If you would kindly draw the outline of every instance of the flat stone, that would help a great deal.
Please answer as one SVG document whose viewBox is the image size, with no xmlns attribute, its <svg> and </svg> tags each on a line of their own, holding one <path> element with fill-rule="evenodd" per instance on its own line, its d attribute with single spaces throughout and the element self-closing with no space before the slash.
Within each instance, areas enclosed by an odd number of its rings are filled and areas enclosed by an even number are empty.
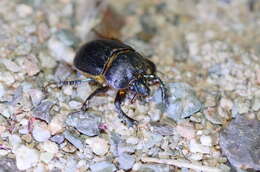
<svg viewBox="0 0 260 172">
<path fill-rule="evenodd" d="M 101 161 L 103 162 L 98 162 L 90 166 L 91 172 L 112 172 L 116 171 L 116 169 L 115 165 L 110 162 L 106 161 Z"/>
<path fill-rule="evenodd" d="M 0 160 L 0 166 L 1 172 L 10 172 L 8 171 L 13 172 L 19 172 L 19 170 L 16 166 L 15 161 L 16 160 L 11 158 L 5 157 L 1 157 Z"/>
<path fill-rule="evenodd" d="M 64 137 L 73 145 L 78 149 L 81 150 L 84 148 L 84 145 L 82 141 L 79 137 L 68 131 L 65 131 L 64 133 Z"/>
<path fill-rule="evenodd" d="M 126 170 L 130 170 L 133 166 L 135 162 L 135 160 L 134 156 L 130 155 L 126 153 L 121 153 L 123 154 L 120 154 L 118 158 L 119 166 L 120 168 Z"/>
<path fill-rule="evenodd" d="M 43 142 L 48 140 L 50 138 L 51 134 L 49 130 L 48 131 L 47 127 L 43 127 L 39 125 L 35 125 L 33 129 L 32 134 L 35 140 L 39 142 Z"/>
<path fill-rule="evenodd" d="M 232 165 L 238 168 L 249 169 L 260 170 L 260 134 L 259 136 L 260 130 L 260 121 L 256 120 L 248 120 L 243 117 L 239 115 L 235 120 L 232 120 L 228 127 L 223 130 L 220 135 L 220 145 L 223 153 L 228 159 Z"/>
<path fill-rule="evenodd" d="M 185 83 L 171 83 L 167 85 L 168 89 L 169 99 L 169 104 L 167 108 L 166 109 L 166 115 L 171 118 L 177 121 L 181 120 L 180 119 L 188 117 L 192 115 L 200 110 L 202 105 L 201 103 L 196 96 L 195 92 L 193 91 L 192 87 Z"/>
<path fill-rule="evenodd" d="M 201 144 L 197 143 L 195 139 L 193 139 L 190 141 L 189 148 L 192 153 L 200 153 L 209 154 L 210 152 L 210 150 L 208 146 L 205 146 Z"/>
<path fill-rule="evenodd" d="M 37 118 L 38 118 L 47 122 L 48 123 L 49 123 L 51 119 L 50 112 L 51 107 L 55 104 L 54 103 L 47 100 L 45 100 L 43 101 L 35 107 L 33 114 L 34 117 Z"/>
<path fill-rule="evenodd" d="M 86 143 L 89 144 L 92 149 L 93 152 L 97 155 L 103 156 L 104 155 L 108 152 L 109 147 L 108 145 L 108 141 L 105 140 L 105 139 L 97 137 L 93 137 L 95 138 L 90 138 L 86 140 Z"/>
<path fill-rule="evenodd" d="M 66 122 L 67 125 L 70 126 L 74 127 L 80 132 L 88 136 L 95 136 L 100 134 L 100 131 L 99 126 L 101 123 L 101 118 L 93 113 L 89 112 L 86 112 L 81 111 L 77 112 L 73 112 L 68 115 Z"/>
</svg>

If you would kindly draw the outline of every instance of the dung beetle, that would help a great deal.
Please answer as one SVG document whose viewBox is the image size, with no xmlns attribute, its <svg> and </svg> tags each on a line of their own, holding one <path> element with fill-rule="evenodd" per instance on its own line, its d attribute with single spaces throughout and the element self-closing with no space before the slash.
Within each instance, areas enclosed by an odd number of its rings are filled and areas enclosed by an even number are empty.
<svg viewBox="0 0 260 172">
<path fill-rule="evenodd" d="M 114 104 L 119 117 L 123 123 L 130 127 L 132 127 L 136 122 L 135 120 L 127 116 L 123 111 L 121 107 L 122 102 L 126 97 L 127 92 L 132 92 L 136 96 L 150 96 L 150 91 L 149 86 L 159 83 L 160 85 L 162 100 L 167 103 L 166 93 L 166 89 L 163 83 L 160 78 L 155 75 L 156 71 L 156 67 L 153 62 L 145 58 L 137 52 L 131 47 L 125 44 L 118 40 L 106 39 L 100 39 L 98 40 L 94 40 L 83 45 L 77 52 L 73 62 L 76 69 L 80 71 L 83 75 L 90 79 L 95 81 L 101 85 L 101 87 L 97 88 L 94 92 L 89 95 L 85 101 L 82 106 L 82 110 L 86 111 L 90 100 L 91 99 L 98 94 L 106 92 L 109 88 L 113 88 L 117 90 L 116 98 L 115 99 Z M 80 79 L 75 81 L 64 81 L 63 84 L 69 85 L 80 83 Z"/>
</svg>

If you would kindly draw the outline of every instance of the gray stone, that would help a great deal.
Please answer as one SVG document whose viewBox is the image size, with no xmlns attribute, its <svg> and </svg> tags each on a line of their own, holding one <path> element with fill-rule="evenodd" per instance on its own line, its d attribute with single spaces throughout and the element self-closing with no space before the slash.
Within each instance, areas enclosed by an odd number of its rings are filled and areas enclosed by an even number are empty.
<svg viewBox="0 0 260 172">
<path fill-rule="evenodd" d="M 48 124 L 51 120 L 50 109 L 51 109 L 54 104 L 54 103 L 47 100 L 45 100 L 43 101 L 35 107 L 33 114 L 34 117 L 37 118 L 38 118 L 47 122 Z"/>
<path fill-rule="evenodd" d="M 55 135 L 50 138 L 50 140 L 58 144 L 59 144 L 63 143 L 65 138 L 64 135 L 60 134 L 59 135 Z"/>
<path fill-rule="evenodd" d="M 64 137 L 73 145 L 78 149 L 81 150 L 85 147 L 84 146 L 83 142 L 79 137 L 68 131 L 65 131 L 64 133 Z"/>
<path fill-rule="evenodd" d="M 164 136 L 169 136 L 174 135 L 174 130 L 175 132 L 174 128 L 169 125 L 165 125 L 158 123 L 152 123 L 151 126 L 152 124 L 152 129 L 153 133 L 154 133 Z"/>
<path fill-rule="evenodd" d="M 70 75 L 71 75 L 72 70 L 70 66 L 69 68 L 69 66 L 64 64 L 65 63 L 59 63 L 57 67 L 54 75 L 55 79 L 57 82 L 61 81 L 66 80 L 66 78 Z"/>
<path fill-rule="evenodd" d="M 121 153 L 123 154 L 120 154 L 118 158 L 119 166 L 121 169 L 128 170 L 132 168 L 135 162 L 135 160 L 133 156 L 126 153 Z"/>
<path fill-rule="evenodd" d="M 251 169 L 260 170 L 260 137 L 259 132 L 260 134 L 260 122 L 256 120 L 248 120 L 241 116 L 237 116 L 236 120 L 231 121 L 230 125 L 221 132 L 220 137 L 220 144 L 223 154 L 226 155 L 231 164 L 236 167 L 239 168 Z"/>
<path fill-rule="evenodd" d="M 137 170 L 140 172 L 170 172 L 170 170 L 169 166 L 165 165 L 153 164 L 144 164 Z"/>
<path fill-rule="evenodd" d="M 77 38 L 74 34 L 74 33 L 67 29 L 62 29 L 57 32 L 56 33 L 57 38 L 61 41 L 67 46 L 73 47 L 77 47 L 77 45 L 78 45 L 80 41 L 79 38 Z"/>
<path fill-rule="evenodd" d="M 98 162 L 90 166 L 91 172 L 112 172 L 116 171 L 116 169 L 115 165 L 110 162 L 106 161 L 101 161 L 103 162 Z"/>
<path fill-rule="evenodd" d="M 99 127 L 101 122 L 101 118 L 94 114 L 89 112 L 84 112 L 80 111 L 78 112 L 74 112 L 69 114 L 66 121 L 66 124 L 69 126 L 75 127 L 79 132 L 88 136 L 95 136 L 100 134 L 100 130 Z"/>
<path fill-rule="evenodd" d="M 17 167 L 16 168 L 15 159 L 13 159 L 5 157 L 1 157 L 0 160 L 0 172 L 17 172 L 19 171 Z"/>
<path fill-rule="evenodd" d="M 166 113 L 167 116 L 177 121 L 178 121 L 182 118 L 184 118 L 188 117 L 192 115 L 200 110 L 202 105 L 201 103 L 196 96 L 196 95 L 192 87 L 185 83 L 171 83 L 167 85 L 168 89 L 169 99 L 169 105 L 167 106 Z"/>
</svg>

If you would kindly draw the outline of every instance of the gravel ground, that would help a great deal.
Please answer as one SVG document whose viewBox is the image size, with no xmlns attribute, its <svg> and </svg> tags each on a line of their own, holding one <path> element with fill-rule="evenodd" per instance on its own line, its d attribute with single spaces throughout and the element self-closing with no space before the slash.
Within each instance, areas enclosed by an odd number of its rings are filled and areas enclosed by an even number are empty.
<svg viewBox="0 0 260 172">
<path fill-rule="evenodd" d="M 129 171 L 150 171 L 155 172 L 186 171 L 256 171 L 260 169 L 260 0 L 220 0 L 208 1 L 204 0 L 190 1 L 166 0 L 119 1 L 71 0 L 44 1 L 39 0 L 0 0 L 0 171 L 36 171 L 92 171 L 96 172 Z M 136 100 L 132 105 L 130 100 L 125 101 L 123 109 L 127 114 L 139 122 L 134 128 L 129 128 L 120 122 L 114 109 L 115 90 L 109 90 L 106 95 L 95 97 L 90 103 L 90 109 L 85 112 L 79 111 L 82 103 L 97 86 L 87 82 L 77 86 L 66 86 L 59 88 L 52 86 L 43 89 L 49 82 L 66 80 L 83 79 L 85 78 L 74 70 L 72 63 L 76 50 L 85 42 L 95 38 L 95 34 L 90 30 L 94 27 L 108 37 L 118 38 L 132 46 L 144 56 L 151 59 L 157 66 L 159 76 L 165 83 L 169 100 L 169 106 L 163 106 L 160 95 L 160 88 L 153 86 L 151 96 L 141 100 Z"/>
</svg>

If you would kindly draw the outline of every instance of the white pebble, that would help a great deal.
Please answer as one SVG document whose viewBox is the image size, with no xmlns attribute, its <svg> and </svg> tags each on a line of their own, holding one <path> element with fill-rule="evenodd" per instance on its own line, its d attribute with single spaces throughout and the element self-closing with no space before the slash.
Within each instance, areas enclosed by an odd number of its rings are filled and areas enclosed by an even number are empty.
<svg viewBox="0 0 260 172">
<path fill-rule="evenodd" d="M 45 142 L 40 145 L 43 150 L 49 153 L 54 154 L 58 153 L 58 147 L 56 143 L 49 141 L 47 141 Z"/>
<path fill-rule="evenodd" d="M 105 139 L 100 138 L 96 137 L 97 138 L 91 138 L 86 140 L 86 143 L 89 144 L 92 149 L 93 152 L 97 155 L 101 155 L 101 156 L 106 154 L 109 148 L 108 143 Z"/>
<path fill-rule="evenodd" d="M 200 141 L 202 145 L 208 146 L 212 146 L 212 138 L 209 136 L 202 135 L 200 138 Z"/>
<path fill-rule="evenodd" d="M 4 64 L 7 69 L 12 72 L 19 72 L 21 69 L 21 67 L 19 66 L 14 62 L 8 59 L 4 58 L 0 60 L 0 62 Z"/>
<path fill-rule="evenodd" d="M 45 163 L 49 163 L 52 159 L 54 156 L 54 154 L 47 152 L 42 152 L 40 155 L 40 160 Z"/>
<path fill-rule="evenodd" d="M 56 58 L 58 60 L 64 61 L 70 64 L 72 64 L 75 54 L 75 52 L 71 49 L 73 48 L 68 47 L 61 42 L 54 38 L 50 38 L 52 39 L 49 39 L 48 43 L 48 47 L 50 51 L 52 56 Z"/>
<path fill-rule="evenodd" d="M 82 105 L 83 104 L 77 101 L 72 100 L 72 101 L 69 102 L 69 105 L 71 109 L 77 109 L 81 108 Z"/>
<path fill-rule="evenodd" d="M 30 168 L 36 165 L 39 159 L 39 152 L 34 149 L 29 148 L 23 145 L 20 147 L 19 147 L 15 153 L 16 157 L 16 164 L 18 169 L 21 170 L 25 170 Z"/>
<path fill-rule="evenodd" d="M 33 136 L 35 140 L 40 141 L 38 142 L 43 142 L 48 140 L 50 137 L 51 136 L 50 131 L 45 128 L 44 128 L 40 126 L 36 125 L 37 126 L 34 126 L 32 133 Z"/>
<path fill-rule="evenodd" d="M 206 153 L 206 154 L 210 153 L 210 150 L 208 146 L 205 146 L 201 144 L 197 143 L 195 139 L 192 139 L 190 142 L 189 147 L 190 151 L 194 153 Z"/>
<path fill-rule="evenodd" d="M 0 81 L 1 81 L 7 84 L 8 86 L 14 83 L 15 81 L 14 77 L 13 76 L 10 72 L 0 72 Z"/>
<path fill-rule="evenodd" d="M 0 98 L 5 94 L 5 90 L 2 84 L 0 82 Z"/>
<path fill-rule="evenodd" d="M 30 6 L 23 4 L 19 4 L 21 5 L 17 5 L 16 10 L 16 11 L 20 17 L 24 17 L 28 16 L 32 14 L 33 10 Z"/>
</svg>

